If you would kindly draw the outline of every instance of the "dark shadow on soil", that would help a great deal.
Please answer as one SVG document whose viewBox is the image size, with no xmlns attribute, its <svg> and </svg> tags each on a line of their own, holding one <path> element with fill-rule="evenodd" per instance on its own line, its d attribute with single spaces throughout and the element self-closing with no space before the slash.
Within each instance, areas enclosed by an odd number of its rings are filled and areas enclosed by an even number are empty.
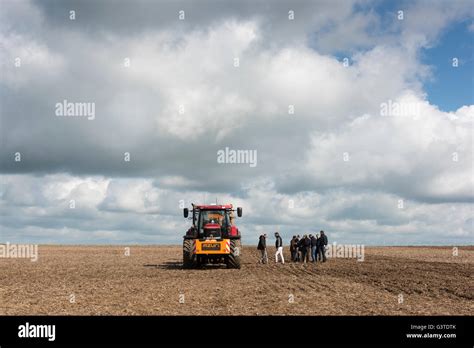
<svg viewBox="0 0 474 348">
<path fill-rule="evenodd" d="M 183 267 L 182 262 L 178 261 L 175 261 L 171 262 L 167 262 L 160 264 L 145 264 L 142 266 L 151 268 L 168 269 L 172 270 L 177 269 L 183 269 Z"/>
<path fill-rule="evenodd" d="M 160 264 L 147 264 L 143 265 L 144 267 L 155 268 L 170 270 L 183 269 L 183 265 L 181 261 L 174 261 L 172 262 L 167 262 Z M 216 269 L 227 269 L 225 265 L 221 265 L 221 264 L 216 265 L 208 264 L 209 265 L 200 266 L 196 268 L 193 268 L 193 270 L 197 270 Z"/>
</svg>

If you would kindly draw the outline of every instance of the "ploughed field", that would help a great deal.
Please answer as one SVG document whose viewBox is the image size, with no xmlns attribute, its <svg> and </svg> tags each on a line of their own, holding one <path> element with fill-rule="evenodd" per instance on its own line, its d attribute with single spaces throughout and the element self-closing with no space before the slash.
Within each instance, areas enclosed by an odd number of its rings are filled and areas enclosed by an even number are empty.
<svg viewBox="0 0 474 348">
<path fill-rule="evenodd" d="M 270 264 L 259 264 L 256 247 L 244 247 L 241 270 L 212 266 L 203 269 L 187 270 L 181 268 L 181 246 L 130 246 L 130 256 L 125 256 L 125 246 L 40 246 L 38 260 L 34 263 L 27 259 L 0 258 L 0 315 L 186 315 L 422 315 L 471 315 L 474 311 L 474 247 L 459 247 L 458 256 L 454 256 L 452 247 L 366 247 L 364 262 L 359 262 L 355 259 L 333 258 L 324 263 L 310 264 L 293 263 L 275 264 L 273 257 L 274 249 L 269 247 Z M 285 247 L 285 259 L 289 260 L 289 249 Z"/>
</svg>

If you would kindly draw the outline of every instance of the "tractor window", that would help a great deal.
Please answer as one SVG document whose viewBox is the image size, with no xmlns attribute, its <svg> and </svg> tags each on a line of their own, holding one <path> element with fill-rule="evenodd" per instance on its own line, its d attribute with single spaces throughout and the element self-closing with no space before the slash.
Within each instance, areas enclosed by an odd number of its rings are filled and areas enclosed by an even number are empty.
<svg viewBox="0 0 474 348">
<path fill-rule="evenodd" d="M 230 225 L 229 217 L 227 212 L 223 210 L 203 210 L 200 212 L 199 229 L 203 229 L 206 224 L 211 223 L 219 224 L 221 227 L 225 227 L 229 225 Z"/>
</svg>

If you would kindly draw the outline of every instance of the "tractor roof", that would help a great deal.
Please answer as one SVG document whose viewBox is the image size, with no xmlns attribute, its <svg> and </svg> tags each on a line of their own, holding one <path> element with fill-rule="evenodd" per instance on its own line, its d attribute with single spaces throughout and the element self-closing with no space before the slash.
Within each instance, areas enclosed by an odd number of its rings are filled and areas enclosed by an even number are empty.
<svg viewBox="0 0 474 348">
<path fill-rule="evenodd" d="M 215 210 L 228 209 L 232 209 L 232 204 L 227 204 L 221 205 L 216 204 L 204 205 L 195 204 L 194 207 L 201 210 Z"/>
</svg>

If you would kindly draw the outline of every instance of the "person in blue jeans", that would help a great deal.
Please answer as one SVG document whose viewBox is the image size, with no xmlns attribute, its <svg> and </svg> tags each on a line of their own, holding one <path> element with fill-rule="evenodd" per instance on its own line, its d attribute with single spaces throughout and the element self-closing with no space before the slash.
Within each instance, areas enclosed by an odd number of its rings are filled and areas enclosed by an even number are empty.
<svg viewBox="0 0 474 348">
<path fill-rule="evenodd" d="M 326 262 L 326 260 L 325 249 L 328 243 L 328 239 L 324 231 L 320 231 L 320 236 L 318 239 L 318 253 L 319 257 L 322 262 Z"/>
<path fill-rule="evenodd" d="M 311 235 L 310 234 L 311 246 L 311 258 L 313 263 L 316 262 L 317 254 L 317 239 L 315 236 Z"/>
</svg>

